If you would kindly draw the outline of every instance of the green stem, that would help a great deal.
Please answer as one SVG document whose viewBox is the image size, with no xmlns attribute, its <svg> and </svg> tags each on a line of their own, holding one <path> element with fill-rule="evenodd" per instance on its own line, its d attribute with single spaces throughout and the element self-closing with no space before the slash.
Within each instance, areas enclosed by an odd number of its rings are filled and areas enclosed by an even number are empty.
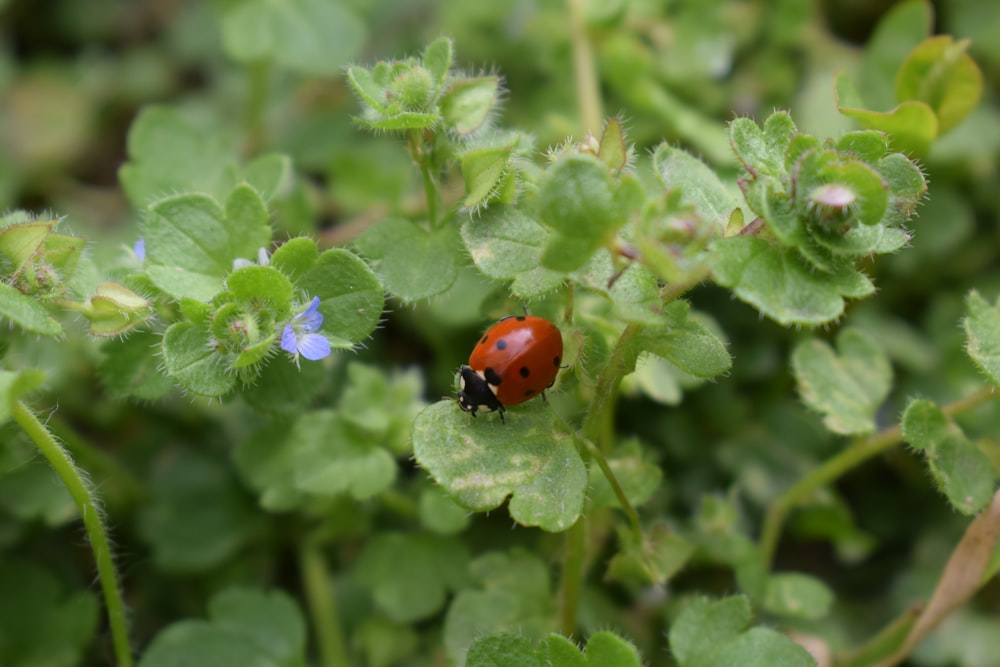
<svg viewBox="0 0 1000 667">
<path fill-rule="evenodd" d="M 250 157 L 256 154 L 266 142 L 265 116 L 272 69 L 272 63 L 268 60 L 263 60 L 253 63 L 248 69 L 248 89 L 245 118 L 245 154 Z"/>
<path fill-rule="evenodd" d="M 583 423 L 582 432 L 584 438 L 597 444 L 602 451 L 606 451 L 611 444 L 601 437 L 604 430 L 604 425 L 610 418 L 620 384 L 623 377 L 634 369 L 635 354 L 630 341 L 641 331 L 640 325 L 630 324 L 622 332 L 607 364 L 598 377 L 593 396 Z"/>
<path fill-rule="evenodd" d="M 316 638 L 319 657 L 319 665 L 323 667 L 348 667 L 349 664 L 332 585 L 322 553 L 315 541 L 310 537 L 305 537 L 300 545 L 298 552 L 300 572 Z"/>
<path fill-rule="evenodd" d="M 105 601 L 117 665 L 121 667 L 132 667 L 133 659 L 129 643 L 125 608 L 112 557 L 107 533 L 102 522 L 102 512 L 98 499 L 84 481 L 81 470 L 76 467 L 67 452 L 56 440 L 47 428 L 20 400 L 12 405 L 12 417 L 33 441 L 52 466 L 71 496 L 83 521 L 89 539 Z"/>
<path fill-rule="evenodd" d="M 572 44 L 576 93 L 584 132 L 598 133 L 601 128 L 603 113 L 597 70 L 593 53 L 586 29 L 584 4 L 582 0 L 567 0 L 568 20 Z"/>
<path fill-rule="evenodd" d="M 582 587 L 586 538 L 586 521 L 587 513 L 586 508 L 584 512 L 566 533 L 566 542 L 559 594 L 560 605 L 559 612 L 559 623 L 560 633 L 567 638 L 573 636 L 577 627 L 577 611 Z"/>
<path fill-rule="evenodd" d="M 608 462 L 603 453 L 589 440 L 584 440 L 585 445 L 611 486 L 618 500 L 627 516 L 631 526 L 634 540 L 636 544 L 640 544 L 642 540 L 642 529 L 638 514 L 627 498 Z"/>
<path fill-rule="evenodd" d="M 438 189 L 431 168 L 431 159 L 423 132 L 415 130 L 410 132 L 408 139 L 408 146 L 411 158 L 417 163 L 421 171 L 425 194 L 427 215 L 431 229 L 435 229 L 438 224 Z"/>
<path fill-rule="evenodd" d="M 765 564 L 771 565 L 783 525 L 790 511 L 822 487 L 827 485 L 845 473 L 869 459 L 882 453 L 902 442 L 902 430 L 899 424 L 871 436 L 854 441 L 850 446 L 831 458 L 787 489 L 769 508 L 764 519 L 760 541 L 760 551 Z M 990 400 L 998 395 L 991 386 L 986 386 L 963 398 L 943 406 L 942 410 L 947 416 L 951 417 L 971 409 Z"/>
</svg>

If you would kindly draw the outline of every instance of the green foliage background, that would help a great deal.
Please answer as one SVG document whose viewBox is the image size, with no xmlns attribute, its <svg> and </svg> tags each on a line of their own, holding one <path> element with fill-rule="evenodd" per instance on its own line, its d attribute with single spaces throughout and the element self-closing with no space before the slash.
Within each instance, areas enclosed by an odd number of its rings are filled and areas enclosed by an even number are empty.
<svg viewBox="0 0 1000 667">
<path fill-rule="evenodd" d="M 992 537 L 970 590 L 949 582 L 957 609 L 919 646 L 905 643 L 916 603 L 929 599 L 975 514 L 991 503 L 1000 466 L 1000 410 L 991 398 L 1000 379 L 1000 8 L 988 2 L 594 1 L 220 0 L 216 2 L 0 0 L 0 208 L 38 214 L 0 240 L 12 276 L 18 256 L 47 255 L 80 303 L 56 309 L 61 294 L 22 300 L 25 289 L 44 290 L 46 275 L 0 284 L 0 666 L 123 664 L 93 572 L 108 586 L 112 552 L 130 623 L 131 652 L 140 665 L 607 665 L 810 665 L 812 660 L 788 635 L 817 646 L 819 665 L 870 665 L 894 651 L 911 666 L 996 667 L 1000 599 Z M 568 367 L 549 398 L 510 410 L 507 427 L 461 414 L 453 402 L 455 371 L 488 323 L 523 306 L 563 323 Z M 319 295 L 333 354 L 322 362 L 272 360 L 275 336 L 218 354 L 220 312 L 267 333 L 293 315 L 299 294 Z M 849 184 L 868 196 L 851 239 L 800 222 L 784 189 L 809 180 Z M 67 449 L 89 481 L 69 491 L 35 447 L 46 427 Z M 827 163 L 790 166 L 795 131 L 819 138 L 811 148 L 863 155 L 832 177 Z M 77 502 L 87 486 L 100 496 L 112 543 L 94 560 L 94 512 L 82 537 Z M 375 62 L 420 60 L 386 99 Z M 894 220 L 899 201 L 921 200 L 920 172 L 930 186 L 913 219 Z M 273 240 L 271 264 L 231 270 Z M 643 229 L 680 212 L 698 229 Z M 421 145 L 439 112 L 455 132 Z M 771 236 L 740 235 L 757 218 L 770 224 Z M 616 412 L 603 422 L 595 408 L 602 391 Z M 445 90 L 449 66 L 464 70 L 463 85 Z M 130 248 L 141 235 L 150 248 L 143 266 Z M 861 126 L 886 130 L 887 138 L 847 134 Z M 17 409 L 23 399 L 40 419 L 34 428 Z M 264 316 L 239 320 L 238 314 L 262 302 Z M 643 258 L 613 281 L 633 250 Z M 672 189 L 653 206 L 640 193 Z M 620 386 L 601 381 L 630 366 Z"/>
</svg>

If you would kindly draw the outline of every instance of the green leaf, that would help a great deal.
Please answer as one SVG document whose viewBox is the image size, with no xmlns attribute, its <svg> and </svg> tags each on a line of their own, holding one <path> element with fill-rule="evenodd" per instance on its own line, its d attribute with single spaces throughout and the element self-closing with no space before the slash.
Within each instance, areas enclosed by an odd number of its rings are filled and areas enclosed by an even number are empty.
<svg viewBox="0 0 1000 667">
<path fill-rule="evenodd" d="M 624 219 L 616 209 L 613 188 L 606 165 L 594 157 L 576 154 L 565 157 L 550 167 L 538 194 L 538 209 L 541 222 L 556 232 L 542 255 L 542 266 L 558 271 L 572 271 L 583 265 L 597 249 L 608 243 Z"/>
<path fill-rule="evenodd" d="M 535 289 L 541 292 L 550 291 L 562 283 L 564 275 L 539 266 L 543 249 L 553 234 L 534 219 L 513 206 L 495 205 L 484 211 L 481 216 L 470 218 L 462 224 L 461 233 L 465 245 L 477 268 L 487 277 L 497 280 L 519 280 L 518 294 Z"/>
<path fill-rule="evenodd" d="M 697 377 L 708 378 L 718 376 L 731 368 L 732 360 L 724 344 L 718 337 L 691 315 L 689 303 L 680 300 L 669 303 L 663 313 L 663 325 L 643 328 L 639 334 L 633 339 L 637 352 L 646 351 L 666 359 L 682 370 Z"/>
<path fill-rule="evenodd" d="M 80 664 L 97 631 L 99 616 L 99 604 L 94 594 L 88 590 L 65 591 L 56 576 L 34 564 L 24 561 L 9 559 L 0 562 L 0 663 L 8 667 L 74 667 Z"/>
<path fill-rule="evenodd" d="M 274 414 L 289 414 L 301 412 L 306 409 L 324 388 L 329 369 L 326 365 L 320 363 L 296 364 L 286 357 L 277 357 L 268 361 L 260 368 L 254 384 L 242 388 L 240 395 L 248 404 L 261 411 Z"/>
<path fill-rule="evenodd" d="M 75 504 L 67 489 L 46 459 L 38 454 L 37 449 L 26 447 L 20 451 L 18 447 L 4 443 L 0 450 L 7 460 L 0 470 L 0 506 L 10 515 L 24 521 L 42 521 L 48 526 L 53 528 L 65 525 L 78 519 L 79 514 Z M 5 454 L 3 448 L 9 449 Z"/>
<path fill-rule="evenodd" d="M 0 323 L 6 320 L 18 326 L 25 331 L 46 336 L 59 336 L 62 332 L 62 327 L 56 320 L 51 317 L 43 305 L 34 298 L 24 295 L 16 289 L 0 281 Z"/>
<path fill-rule="evenodd" d="M 772 629 L 763 627 L 755 627 L 713 652 L 707 660 L 697 663 L 698 667 L 729 667 L 736 664 L 742 667 L 816 667 L 816 661 L 803 647 L 788 637 Z"/>
<path fill-rule="evenodd" d="M 836 78 L 837 109 L 844 115 L 858 120 L 863 127 L 884 131 L 889 135 L 891 145 L 894 150 L 918 156 L 926 154 L 932 143 L 939 133 L 939 123 L 934 111 L 927 104 L 917 101 L 905 101 L 885 112 L 874 111 L 858 106 L 857 94 L 847 73 L 842 71 Z"/>
<path fill-rule="evenodd" d="M 501 181 L 508 172 L 512 157 L 512 145 L 478 147 L 464 152 L 460 155 L 460 163 L 466 192 L 461 205 L 467 209 L 474 210 L 487 204 L 495 198 Z"/>
<path fill-rule="evenodd" d="M 239 301 L 255 304 L 255 307 L 262 307 L 262 302 L 266 303 L 269 314 L 272 318 L 279 320 L 288 317 L 291 313 L 293 290 L 292 284 L 282 272 L 269 266 L 250 265 L 240 268 L 232 272 L 226 279 L 226 286 L 231 295 Z"/>
<path fill-rule="evenodd" d="M 875 414 L 887 396 L 892 383 L 892 369 L 886 354 L 874 340 L 858 329 L 846 328 L 838 335 L 836 352 L 825 342 L 812 338 L 800 342 L 794 349 L 791 361 L 802 398 L 808 406 L 824 415 L 824 422 L 830 430 L 843 435 L 867 434 L 876 431 Z"/>
<path fill-rule="evenodd" d="M 923 40 L 931 34 L 933 23 L 933 9 L 930 3 L 924 0 L 908 2 L 901 2 L 890 8 L 879 21 L 865 47 L 859 71 L 859 88 L 867 107 L 878 110 L 890 109 L 899 99 L 894 96 L 895 80 L 902 64 L 912 50 Z"/>
<path fill-rule="evenodd" d="M 737 156 L 752 176 L 770 176 L 781 177 L 785 172 L 785 153 L 797 130 L 789 114 L 780 110 L 768 117 L 762 130 L 751 118 L 738 118 L 731 121 L 729 127 L 730 141 Z"/>
<path fill-rule="evenodd" d="M 430 73 L 436 86 L 440 87 L 444 85 L 453 62 L 454 54 L 453 39 L 446 37 L 439 37 L 425 47 L 422 58 L 422 64 Z"/>
<path fill-rule="evenodd" d="M 469 554 L 464 544 L 455 538 L 423 534 L 381 533 L 369 541 L 358 557 L 358 577 L 361 582 L 372 589 L 376 605 L 393 621 L 408 624 L 430 617 L 444 608 L 448 591 L 457 590 L 467 583 Z M 405 567 L 401 567 L 400 554 L 405 554 Z"/>
<path fill-rule="evenodd" d="M 713 602 L 704 598 L 696 599 L 685 608 L 674 622 L 669 633 L 671 649 L 681 667 L 727 667 L 735 665 L 742 667 L 815 667 L 816 663 L 806 650 L 786 636 L 767 628 L 757 627 L 744 631 L 751 621 L 749 601 L 743 596 L 734 596 Z"/>
<path fill-rule="evenodd" d="M 508 410 L 507 425 L 485 418 L 474 423 L 450 401 L 440 401 L 423 410 L 414 421 L 413 430 L 414 453 L 418 463 L 462 505 L 474 511 L 489 511 L 502 505 L 509 496 L 508 511 L 518 523 L 554 532 L 566 530 L 578 519 L 582 511 L 587 472 L 570 436 L 552 431 L 552 414 L 547 414 L 544 406 Z"/>
<path fill-rule="evenodd" d="M 344 418 L 371 438 L 397 454 L 409 454 L 410 440 L 410 427 L 415 416 L 426 405 L 422 399 L 424 388 L 421 374 L 415 369 L 390 373 L 382 369 L 352 361 L 347 368 L 348 381 L 338 406 Z"/>
<path fill-rule="evenodd" d="M 685 565 L 694 553 L 695 549 L 694 545 L 670 530 L 667 526 L 661 523 L 657 523 L 644 530 L 642 543 L 637 545 L 630 540 L 623 542 L 622 550 L 612 558 L 608 565 L 607 576 L 627 584 L 634 584 L 639 586 L 654 585 L 664 585 Z"/>
<path fill-rule="evenodd" d="M 368 667 L 393 667 L 402 663 L 407 659 L 417 654 L 421 636 L 411 626 L 392 623 L 380 616 L 369 616 L 353 633 L 352 644 L 364 658 Z"/>
<path fill-rule="evenodd" d="M 186 620 L 174 623 L 158 634 L 150 644 L 139 663 L 139 667 L 203 667 L 211 665 L 252 665 L 256 667 L 301 667 L 305 662 L 305 623 L 295 602 L 283 592 L 231 588 L 213 596 L 208 609 L 210 620 Z"/>
<path fill-rule="evenodd" d="M 733 289 L 736 296 L 754 306 L 764 314 L 783 325 L 819 325 L 838 318 L 844 310 L 844 298 L 857 298 L 869 295 L 875 288 L 866 276 L 852 268 L 844 268 L 834 274 L 818 274 L 806 265 L 794 249 L 775 247 L 764 239 L 748 237 L 731 237 L 718 240 L 713 244 L 710 263 L 717 282 L 721 285 Z"/>
<path fill-rule="evenodd" d="M 226 395 L 236 385 L 236 378 L 228 372 L 224 357 L 213 349 L 211 336 L 206 327 L 190 322 L 179 322 L 170 326 L 163 336 L 162 349 L 163 368 L 168 376 L 188 391 L 203 396 L 216 397 Z"/>
<path fill-rule="evenodd" d="M 325 250 L 303 277 L 295 282 L 295 286 L 307 295 L 321 297 L 319 312 L 325 316 L 321 330 L 330 341 L 333 348 L 349 349 L 370 335 L 381 318 L 384 305 L 384 294 L 382 285 L 370 267 L 355 254 L 345 249 Z"/>
<path fill-rule="evenodd" d="M 257 157 L 247 164 L 244 173 L 244 178 L 260 195 L 266 202 L 284 194 L 291 189 L 293 178 L 293 166 L 291 158 L 286 154 L 268 153 Z"/>
<path fill-rule="evenodd" d="M 438 486 L 428 486 L 420 496 L 418 508 L 421 524 L 430 531 L 444 535 L 451 535 L 462 531 L 469 525 L 469 514 L 467 510 L 459 505 Z"/>
<path fill-rule="evenodd" d="M 180 573 L 202 572 L 221 565 L 244 547 L 257 529 L 257 520 L 248 498 L 231 475 L 228 468 L 202 454 L 179 449 L 158 464 L 150 483 L 151 503 L 141 510 L 140 533 L 152 547 L 154 562 L 165 571 Z"/>
<path fill-rule="evenodd" d="M 966 53 L 971 41 L 966 39 L 955 42 L 951 35 L 938 35 L 925 40 L 911 52 L 900 68 L 897 74 L 895 90 L 899 101 L 916 100 L 924 102 L 932 108 L 937 117 L 939 132 L 943 134 L 957 125 L 978 105 L 983 92 L 983 77 L 977 63 Z"/>
<path fill-rule="evenodd" d="M 530 639 L 541 639 L 553 630 L 554 607 L 547 565 L 536 556 L 522 549 L 513 549 L 508 553 L 491 552 L 476 558 L 470 565 L 470 572 L 476 587 L 464 589 L 457 594 L 447 612 L 444 630 L 444 644 L 449 657 L 458 664 L 462 664 L 467 650 L 476 638 L 490 633 L 513 632 Z"/>
<path fill-rule="evenodd" d="M 783 572 L 769 575 L 763 604 L 764 608 L 779 616 L 817 620 L 826 616 L 834 600 L 833 592 L 821 581 L 815 577 L 803 573 L 791 572 Z"/>
<path fill-rule="evenodd" d="M 283 512 L 298 507 L 307 496 L 294 485 L 295 451 L 291 445 L 289 436 L 293 423 L 291 419 L 278 417 L 263 427 L 257 428 L 233 449 L 232 456 L 237 470 L 247 485 L 257 491 L 260 507 L 272 512 Z"/>
<path fill-rule="evenodd" d="M 904 413 L 902 421 L 903 438 L 909 444 L 924 453 L 933 477 L 954 508 L 966 515 L 974 515 L 988 503 L 994 492 L 994 475 L 988 458 L 976 445 L 968 440 L 961 428 L 945 415 L 937 405 L 927 400 L 920 399 L 911 401 Z"/>
<path fill-rule="evenodd" d="M 225 211 L 211 198 L 202 194 L 179 195 L 158 201 L 149 207 L 149 215 L 142 227 L 147 253 L 147 274 L 160 289 L 177 299 L 187 297 L 208 301 L 223 287 L 223 280 L 231 271 L 235 258 L 257 257 L 258 249 L 270 244 L 271 234 L 266 207 L 259 194 L 249 185 L 243 184 L 233 190 L 227 200 Z"/>
<path fill-rule="evenodd" d="M 644 460 L 642 450 L 638 441 L 632 440 L 622 444 L 616 448 L 614 455 L 608 457 L 607 461 L 626 497 L 634 507 L 646 503 L 659 486 L 662 478 L 662 472 L 658 465 Z M 598 466 L 594 465 L 589 468 L 589 497 L 594 508 L 607 507 L 620 508 L 620 504 L 610 484 Z"/>
<path fill-rule="evenodd" d="M 994 385 L 1000 387 L 1000 302 L 993 307 L 974 290 L 969 293 L 966 300 L 968 316 L 962 321 L 967 337 L 966 350 L 972 360 L 987 376 Z"/>
<path fill-rule="evenodd" d="M 8 257 L 14 265 L 14 272 L 21 272 L 26 264 L 36 257 L 48 237 L 52 232 L 57 221 L 51 220 L 47 221 L 28 221 L 10 224 L 0 227 L 0 253 Z"/>
<path fill-rule="evenodd" d="M 744 596 L 732 596 L 716 601 L 701 597 L 692 600 L 681 612 L 671 626 L 668 634 L 671 651 L 679 664 L 685 667 L 702 663 L 703 658 L 709 655 L 717 648 L 737 638 L 750 623 L 752 619 L 752 614 L 749 599 Z"/>
<path fill-rule="evenodd" d="M 544 648 L 536 645 L 527 638 L 513 634 L 493 634 L 476 638 L 469 648 L 464 667 L 550 667 L 551 663 L 546 658 Z"/>
<path fill-rule="evenodd" d="M 590 636 L 583 654 L 581 655 L 578 648 L 568 639 L 556 634 L 550 634 L 546 642 L 550 660 L 545 663 L 546 667 L 641 667 L 643 662 L 635 646 L 625 639 L 610 631 L 599 631 Z"/>
<path fill-rule="evenodd" d="M 175 109 L 163 106 L 149 106 L 142 109 L 129 129 L 127 144 L 129 161 L 119 169 L 119 179 L 132 205 L 139 211 L 155 200 L 179 193 L 199 191 L 220 199 L 226 195 L 235 183 L 234 175 L 237 167 L 235 146 L 231 137 L 225 134 L 196 126 Z"/>
<path fill-rule="evenodd" d="M 497 104 L 500 81 L 495 75 L 475 78 L 465 78 L 456 80 L 442 96 L 440 102 L 440 107 L 446 126 L 460 135 L 468 135 L 486 125 Z"/>
<path fill-rule="evenodd" d="M 246 0 L 229 6 L 222 16 L 222 31 L 223 45 L 228 55 L 240 63 L 255 64 L 262 62 L 273 62 L 300 73 L 318 75 L 336 75 L 345 64 L 357 55 L 367 36 L 366 26 L 345 3 L 334 0 L 287 0 L 280 2 L 265 0 Z"/>
<path fill-rule="evenodd" d="M 160 371 L 161 361 L 155 353 L 163 340 L 161 335 L 151 332 L 134 332 L 124 339 L 107 341 L 101 348 L 102 355 L 98 370 L 101 379 L 110 396 L 120 399 L 131 396 L 143 400 L 155 400 L 167 395 L 173 386 L 169 378 Z"/>
<path fill-rule="evenodd" d="M 680 189 L 682 202 L 693 207 L 699 218 L 709 224 L 715 235 L 721 235 L 732 213 L 739 205 L 737 198 L 720 180 L 716 173 L 703 162 L 682 149 L 663 144 L 654 151 L 653 159 L 656 172 L 668 191 Z"/>
<path fill-rule="evenodd" d="M 290 239 L 275 250 L 270 259 L 270 266 L 282 272 L 293 284 L 297 284 L 308 272 L 316 262 L 319 256 L 319 249 L 314 239 L 303 237 Z"/>
<path fill-rule="evenodd" d="M 397 471 L 395 461 L 388 451 L 374 443 L 366 436 L 353 430 L 345 418 L 330 409 L 305 414 L 296 421 L 289 435 L 287 446 L 294 450 L 294 484 L 298 490 L 319 495 L 330 496 L 346 493 L 359 500 L 372 497 L 390 486 L 395 479 Z"/>
<path fill-rule="evenodd" d="M 17 372 L 0 369 L 0 426 L 10 419 L 13 404 L 26 394 L 41 386 L 46 378 L 43 371 L 33 369 Z"/>
<path fill-rule="evenodd" d="M 447 290 L 457 277 L 458 247 L 456 235 L 452 226 L 446 226 L 429 233 L 412 222 L 397 218 L 386 218 L 366 231 L 357 241 L 358 250 L 368 258 L 376 261 L 376 268 L 390 293 L 407 303 L 431 297 Z"/>
</svg>

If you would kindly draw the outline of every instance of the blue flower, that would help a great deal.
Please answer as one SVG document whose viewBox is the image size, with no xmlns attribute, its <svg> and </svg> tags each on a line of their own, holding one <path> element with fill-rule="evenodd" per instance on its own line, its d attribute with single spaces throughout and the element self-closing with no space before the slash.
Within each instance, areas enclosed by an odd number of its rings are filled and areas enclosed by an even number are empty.
<svg viewBox="0 0 1000 667">
<path fill-rule="evenodd" d="M 316 332 L 322 325 L 324 317 L 318 310 L 320 300 L 318 296 L 313 298 L 306 310 L 294 317 L 290 323 L 286 325 L 283 331 L 280 344 L 281 348 L 293 356 L 297 363 L 299 356 L 311 361 L 319 360 L 328 356 L 331 351 L 330 344 L 326 337 Z"/>
<path fill-rule="evenodd" d="M 140 263 L 144 262 L 146 254 L 145 243 L 144 237 L 139 237 L 135 242 L 133 246 L 133 250 L 135 255 Z"/>
</svg>

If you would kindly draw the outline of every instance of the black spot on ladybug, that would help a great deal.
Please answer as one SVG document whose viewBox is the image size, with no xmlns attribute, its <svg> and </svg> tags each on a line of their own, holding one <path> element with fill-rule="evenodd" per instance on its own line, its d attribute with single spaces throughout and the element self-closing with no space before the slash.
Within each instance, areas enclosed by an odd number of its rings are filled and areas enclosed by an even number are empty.
<svg viewBox="0 0 1000 667">
<path fill-rule="evenodd" d="M 516 318 L 515 319 L 522 322 L 526 320 L 526 317 L 524 316 L 516 316 Z"/>
<path fill-rule="evenodd" d="M 532 396 L 535 392 L 534 390 L 530 389 L 526 391 L 525 392 L 524 396 L 528 397 Z"/>
<path fill-rule="evenodd" d="M 554 359 L 554 365 L 557 367 L 559 367 L 561 362 L 561 358 L 559 356 L 555 356 Z"/>
<path fill-rule="evenodd" d="M 499 350 L 505 350 L 507 346 L 507 344 L 505 340 L 501 339 L 496 342 L 496 348 Z"/>
<path fill-rule="evenodd" d="M 520 375 L 525 378 L 529 377 L 530 373 L 530 369 L 526 366 L 522 366 L 519 370 Z"/>
<path fill-rule="evenodd" d="M 479 342 L 480 346 L 481 345 L 486 343 L 488 339 L 488 335 L 484 335 L 480 341 Z"/>
<path fill-rule="evenodd" d="M 484 372 L 485 378 L 489 384 L 494 386 L 498 386 L 502 383 L 502 378 L 496 372 L 492 367 L 487 367 Z"/>
</svg>

